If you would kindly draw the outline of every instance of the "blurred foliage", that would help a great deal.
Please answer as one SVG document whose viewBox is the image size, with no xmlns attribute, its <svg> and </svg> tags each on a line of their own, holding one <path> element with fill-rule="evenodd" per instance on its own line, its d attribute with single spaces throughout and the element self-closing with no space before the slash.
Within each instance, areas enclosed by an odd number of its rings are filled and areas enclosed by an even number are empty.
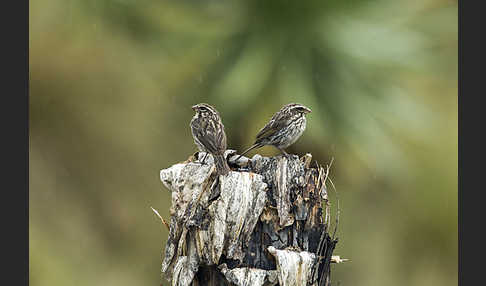
<svg viewBox="0 0 486 286">
<path fill-rule="evenodd" d="M 225 123 L 229 147 L 240 151 L 251 144 L 257 132 L 280 106 L 289 102 L 299 102 L 311 107 L 306 134 L 286 151 L 303 155 L 309 151 L 323 166 L 334 158 L 331 174 L 340 198 L 341 214 L 338 234 L 340 241 L 335 253 L 352 261 L 333 267 L 332 277 L 335 285 L 457 285 L 457 2 L 440 0 L 408 1 L 360 0 L 334 1 L 265 1 L 43 0 L 30 2 L 30 219 L 30 284 L 37 285 L 169 285 L 160 276 L 161 255 L 168 232 L 151 211 L 150 205 L 169 218 L 170 194 L 158 179 L 159 170 L 186 159 L 195 149 L 188 124 L 192 116 L 191 104 L 209 102 L 218 108 Z M 269 146 L 249 154 L 273 155 L 279 153 Z"/>
</svg>

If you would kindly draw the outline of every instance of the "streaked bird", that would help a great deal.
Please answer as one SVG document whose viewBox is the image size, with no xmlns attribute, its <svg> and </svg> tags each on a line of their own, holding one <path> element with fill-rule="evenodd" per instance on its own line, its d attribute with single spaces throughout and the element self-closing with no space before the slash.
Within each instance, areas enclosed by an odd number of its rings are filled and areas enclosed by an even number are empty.
<svg viewBox="0 0 486 286">
<path fill-rule="evenodd" d="M 200 151 L 206 152 L 206 154 L 202 161 L 203 164 L 208 153 L 212 154 L 218 175 L 225 175 L 229 173 L 230 169 L 225 159 L 224 154 L 227 147 L 226 136 L 223 123 L 222 122 L 218 111 L 211 105 L 204 103 L 193 105 L 192 108 L 196 113 L 190 123 L 191 130 L 195 144 L 196 144 Z"/>
<path fill-rule="evenodd" d="M 311 109 L 301 104 L 291 103 L 282 107 L 259 132 L 256 137 L 255 143 L 241 154 L 236 160 L 237 160 L 248 152 L 256 148 L 259 148 L 266 145 L 271 145 L 279 149 L 287 158 L 288 154 L 283 150 L 296 142 L 298 138 L 302 135 L 306 127 L 306 114 L 311 112 Z"/>
</svg>

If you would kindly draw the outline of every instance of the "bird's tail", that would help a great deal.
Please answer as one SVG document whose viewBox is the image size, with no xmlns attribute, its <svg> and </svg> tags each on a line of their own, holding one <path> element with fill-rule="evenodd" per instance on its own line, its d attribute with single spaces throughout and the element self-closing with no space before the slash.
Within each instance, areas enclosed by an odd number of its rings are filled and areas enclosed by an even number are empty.
<svg viewBox="0 0 486 286">
<path fill-rule="evenodd" d="M 226 175 L 229 173 L 230 169 L 228 165 L 224 156 L 225 155 L 215 155 L 213 156 L 218 176 L 219 175 Z"/>
<path fill-rule="evenodd" d="M 241 155 L 237 157 L 235 161 L 237 161 L 244 155 L 250 151 L 256 148 L 258 148 L 262 146 L 261 144 L 257 143 L 256 143 L 244 151 Z"/>
</svg>

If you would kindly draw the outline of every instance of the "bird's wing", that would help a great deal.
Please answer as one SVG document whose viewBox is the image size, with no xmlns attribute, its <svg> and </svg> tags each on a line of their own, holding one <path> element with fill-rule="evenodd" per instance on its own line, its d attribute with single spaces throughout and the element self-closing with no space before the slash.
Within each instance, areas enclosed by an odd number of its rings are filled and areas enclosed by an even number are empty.
<svg viewBox="0 0 486 286">
<path fill-rule="evenodd" d="M 214 153 L 218 153 L 226 149 L 226 137 L 224 131 L 224 127 L 222 124 L 218 124 L 213 121 L 203 120 L 198 120 L 193 128 L 194 135 L 198 138 L 202 145 L 204 145 L 209 152 Z"/>
<path fill-rule="evenodd" d="M 291 115 L 287 113 L 285 113 L 277 112 L 271 119 L 258 133 L 256 137 L 256 142 L 258 142 L 265 138 L 267 138 L 273 135 L 283 128 L 291 117 Z"/>
</svg>

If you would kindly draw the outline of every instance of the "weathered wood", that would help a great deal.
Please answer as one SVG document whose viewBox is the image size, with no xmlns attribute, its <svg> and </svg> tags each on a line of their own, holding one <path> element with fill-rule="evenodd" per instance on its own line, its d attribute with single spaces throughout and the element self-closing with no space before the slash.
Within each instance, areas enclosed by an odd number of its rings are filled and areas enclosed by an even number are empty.
<svg viewBox="0 0 486 286">
<path fill-rule="evenodd" d="M 210 154 L 203 165 L 199 161 L 206 153 L 199 152 L 187 161 L 160 171 L 160 179 L 172 193 L 172 203 L 169 235 L 162 264 L 162 272 L 172 285 L 188 286 L 195 285 L 330 285 L 330 262 L 337 240 L 332 238 L 327 231 L 330 217 L 324 169 L 319 166 L 311 167 L 312 156 L 308 154 L 300 158 L 295 155 L 270 157 L 254 156 L 251 160 L 243 157 L 236 161 L 236 152 L 229 149 L 225 155 L 232 170 L 228 175 L 216 177 L 214 164 Z"/>
</svg>

